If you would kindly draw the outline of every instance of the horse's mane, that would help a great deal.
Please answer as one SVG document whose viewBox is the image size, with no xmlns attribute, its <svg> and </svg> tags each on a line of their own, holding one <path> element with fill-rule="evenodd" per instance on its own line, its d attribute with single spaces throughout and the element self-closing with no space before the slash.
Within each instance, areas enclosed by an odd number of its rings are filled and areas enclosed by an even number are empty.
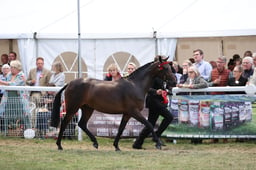
<svg viewBox="0 0 256 170">
<path fill-rule="evenodd" d="M 140 67 L 133 72 L 125 78 L 129 80 L 130 80 L 135 78 L 137 74 L 141 73 L 142 72 L 148 68 L 152 63 L 153 63 L 155 62 L 152 62 L 148 63 Z"/>
</svg>

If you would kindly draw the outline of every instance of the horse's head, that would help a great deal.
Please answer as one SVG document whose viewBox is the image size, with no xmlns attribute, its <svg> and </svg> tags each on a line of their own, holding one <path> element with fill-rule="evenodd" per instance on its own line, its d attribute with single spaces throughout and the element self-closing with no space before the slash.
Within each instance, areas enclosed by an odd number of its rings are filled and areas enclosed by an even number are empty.
<svg viewBox="0 0 256 170">
<path fill-rule="evenodd" d="M 175 75 L 173 73 L 172 63 L 171 61 L 167 61 L 169 57 L 166 57 L 164 56 L 159 55 L 155 57 L 155 62 L 157 62 L 158 72 L 157 77 L 158 77 L 164 80 L 176 81 Z"/>
<path fill-rule="evenodd" d="M 172 62 L 168 61 L 168 57 L 160 56 L 156 56 L 154 61 L 146 64 L 144 66 L 140 67 L 137 69 L 127 77 L 127 80 L 137 80 L 141 81 L 143 79 L 149 79 L 145 77 L 158 77 L 163 80 L 166 80 L 174 82 L 176 85 L 176 78 L 173 72 L 175 72 L 173 68 L 172 70 Z"/>
</svg>

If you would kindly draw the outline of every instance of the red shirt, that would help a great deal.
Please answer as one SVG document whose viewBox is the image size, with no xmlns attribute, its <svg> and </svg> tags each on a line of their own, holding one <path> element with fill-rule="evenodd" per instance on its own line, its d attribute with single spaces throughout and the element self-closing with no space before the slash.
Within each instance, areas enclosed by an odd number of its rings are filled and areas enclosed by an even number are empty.
<svg viewBox="0 0 256 170">
<path fill-rule="evenodd" d="M 212 70 L 211 75 L 211 81 L 213 81 L 217 79 L 219 79 L 219 77 L 221 77 L 220 80 L 220 84 L 215 84 L 213 85 L 219 87 L 223 86 L 227 86 L 230 72 L 231 71 L 225 68 L 221 72 L 216 68 Z M 211 92 L 211 94 L 224 94 L 224 92 Z"/>
</svg>

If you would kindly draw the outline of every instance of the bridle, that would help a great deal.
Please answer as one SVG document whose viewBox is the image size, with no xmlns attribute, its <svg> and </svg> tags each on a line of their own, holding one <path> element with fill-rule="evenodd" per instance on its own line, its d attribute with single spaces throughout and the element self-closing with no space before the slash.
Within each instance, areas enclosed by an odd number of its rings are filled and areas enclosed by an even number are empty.
<svg viewBox="0 0 256 170">
<path fill-rule="evenodd" d="M 159 69 L 159 70 L 163 70 L 164 69 L 163 66 L 172 62 L 168 61 L 164 61 L 166 62 L 163 62 L 158 65 Z"/>
</svg>

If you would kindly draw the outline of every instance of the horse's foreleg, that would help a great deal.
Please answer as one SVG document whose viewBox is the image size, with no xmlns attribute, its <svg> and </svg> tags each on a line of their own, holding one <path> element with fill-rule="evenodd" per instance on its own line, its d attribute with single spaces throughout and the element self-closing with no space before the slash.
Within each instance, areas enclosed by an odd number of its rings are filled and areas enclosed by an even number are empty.
<svg viewBox="0 0 256 170">
<path fill-rule="evenodd" d="M 61 142 L 63 134 L 63 131 L 64 133 L 66 127 L 72 118 L 72 115 L 68 115 L 68 113 L 67 113 L 63 120 L 61 122 L 60 132 L 59 132 L 57 141 L 56 142 L 57 145 L 59 150 L 63 150 L 62 145 L 61 147 Z"/>
<path fill-rule="evenodd" d="M 151 123 L 147 120 L 143 116 L 139 111 L 138 113 L 132 116 L 134 118 L 138 121 L 145 125 L 148 129 L 149 128 L 152 133 L 153 139 L 154 142 L 155 140 L 156 144 L 157 145 L 155 145 L 157 149 L 161 149 L 162 144 L 161 143 L 160 139 L 159 138 L 156 134 L 154 130 L 154 128 Z"/>
<path fill-rule="evenodd" d="M 119 127 L 118 132 L 116 136 L 113 144 L 115 148 L 116 151 L 120 151 L 120 149 L 118 145 L 120 138 L 127 123 L 131 116 L 127 115 L 123 115 L 121 122 Z"/>
<path fill-rule="evenodd" d="M 93 134 L 89 131 L 87 127 L 87 123 L 91 116 L 94 110 L 94 109 L 91 108 L 86 106 L 84 106 L 80 109 L 82 109 L 82 116 L 78 124 L 79 127 L 88 135 L 90 139 L 93 143 L 93 145 L 97 150 L 98 148 L 98 144 L 97 140 Z"/>
</svg>

